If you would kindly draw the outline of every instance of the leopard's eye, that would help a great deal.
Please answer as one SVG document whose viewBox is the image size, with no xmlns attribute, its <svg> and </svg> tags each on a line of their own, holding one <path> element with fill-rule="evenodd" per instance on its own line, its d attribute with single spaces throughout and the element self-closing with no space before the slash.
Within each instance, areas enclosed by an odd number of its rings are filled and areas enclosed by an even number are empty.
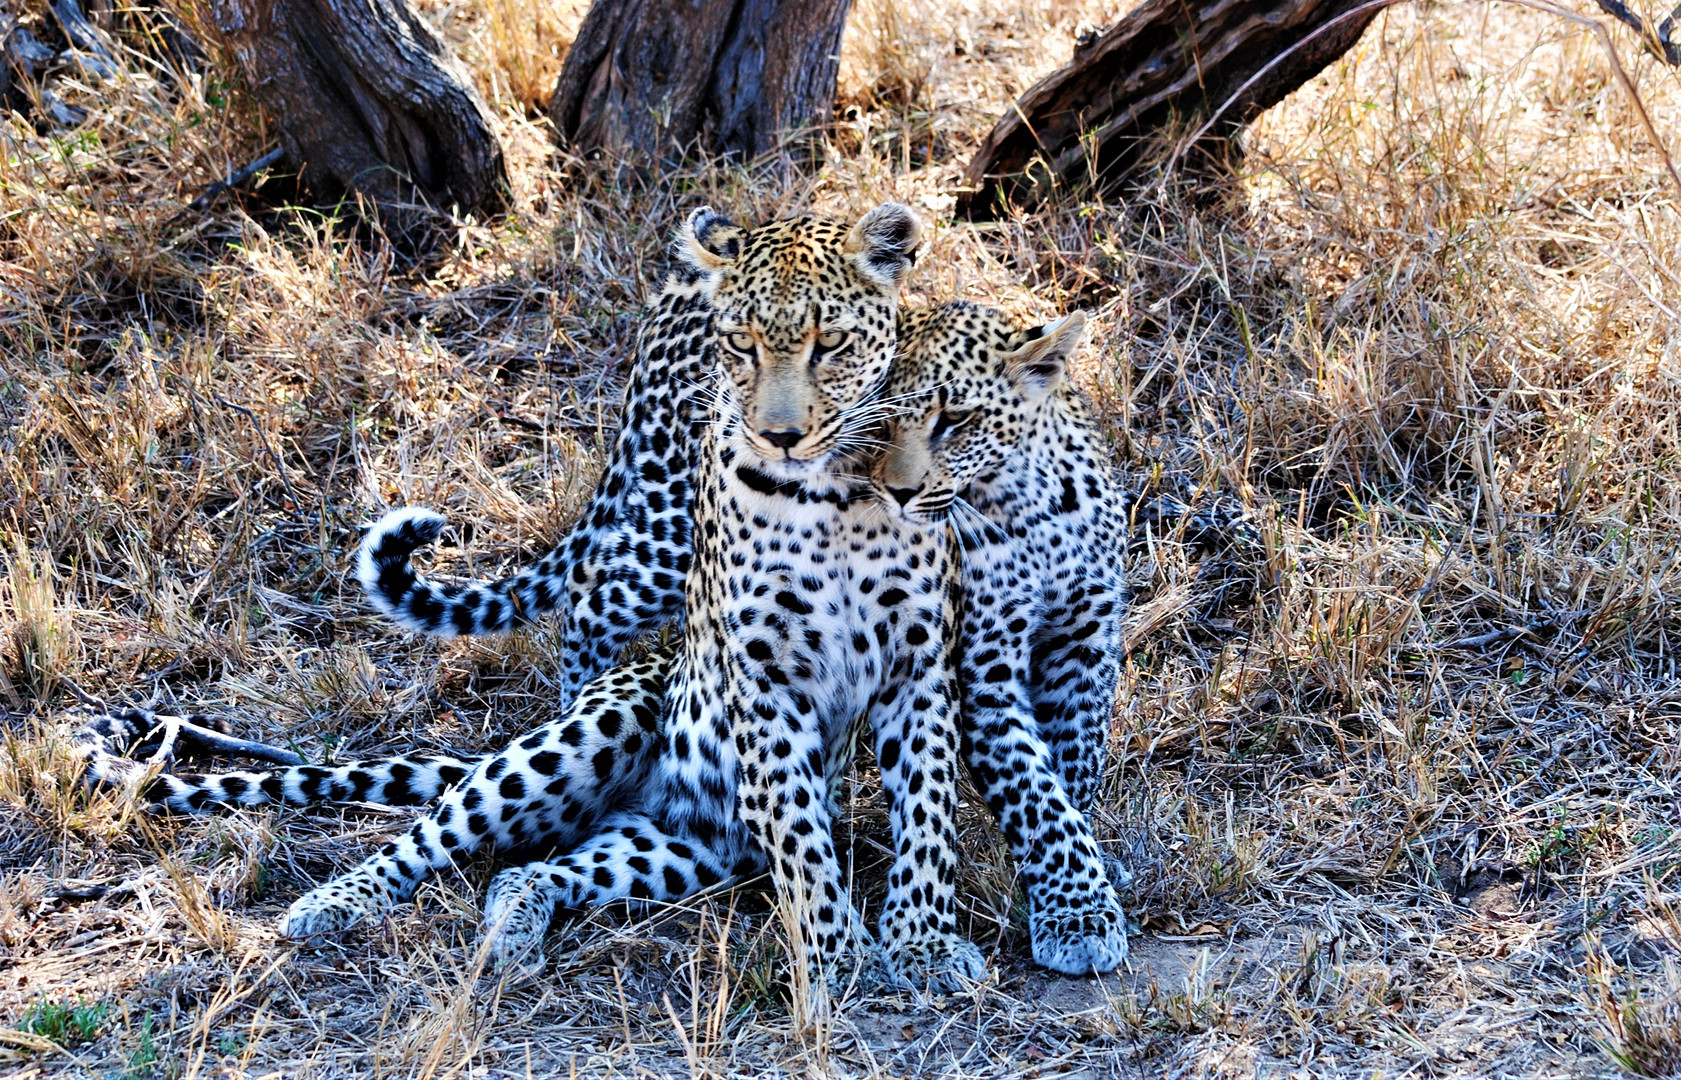
<svg viewBox="0 0 1681 1080">
<path fill-rule="evenodd" d="M 816 347 L 814 351 L 819 354 L 833 351 L 841 347 L 847 340 L 846 332 L 838 330 L 830 330 L 819 334 L 816 340 Z"/>
<path fill-rule="evenodd" d="M 935 421 L 929 435 L 930 439 L 935 440 L 961 427 L 976 415 L 976 410 L 956 410 L 946 409 L 941 412 Z"/>
<path fill-rule="evenodd" d="M 751 334 L 741 331 L 733 331 L 725 335 L 728 345 L 738 352 L 751 355 L 755 348 L 755 341 Z"/>
</svg>

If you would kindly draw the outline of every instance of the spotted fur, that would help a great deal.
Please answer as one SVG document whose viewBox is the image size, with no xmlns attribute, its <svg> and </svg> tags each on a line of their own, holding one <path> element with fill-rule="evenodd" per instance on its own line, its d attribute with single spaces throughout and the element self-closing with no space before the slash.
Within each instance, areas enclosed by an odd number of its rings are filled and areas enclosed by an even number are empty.
<svg viewBox="0 0 1681 1080">
<path fill-rule="evenodd" d="M 617 663 L 627 647 L 647 632 L 683 617 L 683 582 L 689 570 L 693 427 L 700 419 L 698 401 L 716 365 L 715 292 L 718 260 L 740 249 L 748 234 L 725 218 L 704 207 L 689 215 L 672 246 L 671 268 L 661 290 L 644 315 L 618 436 L 604 473 L 580 519 L 563 540 L 534 565 L 495 582 L 437 583 L 415 573 L 409 556 L 438 537 L 445 518 L 429 510 L 401 507 L 382 518 L 366 535 L 358 555 L 358 577 L 372 605 L 399 623 L 416 631 L 442 637 L 504 632 L 556 611 L 562 612 L 560 702 L 563 707 L 588 680 Z"/>
<path fill-rule="evenodd" d="M 507 850 L 570 846 L 593 833 L 606 809 L 629 800 L 657 760 L 659 715 L 675 650 L 667 647 L 622 665 L 592 680 L 562 718 L 538 728 L 503 750 L 480 759 L 463 781 L 445 789 L 436 809 L 348 873 L 308 892 L 291 905 L 280 926 L 283 937 L 306 938 L 347 928 L 404 901 L 433 871 L 485 845 Z"/>
<path fill-rule="evenodd" d="M 897 372 L 889 391 L 906 402 L 870 475 L 878 494 L 913 520 L 953 519 L 964 539 L 959 669 L 963 700 L 965 756 L 972 777 L 1004 829 L 1029 899 L 1033 954 L 1043 966 L 1073 974 L 1110 971 L 1126 954 L 1125 917 L 1085 817 L 1104 767 L 1127 593 L 1119 559 L 1126 539 L 1125 493 L 1114 477 L 1083 402 L 1066 375 L 1068 359 L 1083 337 L 1084 315 L 1077 313 L 1045 326 L 1022 329 L 1000 311 L 956 302 L 901 317 L 902 348 L 920 364 Z"/>
</svg>

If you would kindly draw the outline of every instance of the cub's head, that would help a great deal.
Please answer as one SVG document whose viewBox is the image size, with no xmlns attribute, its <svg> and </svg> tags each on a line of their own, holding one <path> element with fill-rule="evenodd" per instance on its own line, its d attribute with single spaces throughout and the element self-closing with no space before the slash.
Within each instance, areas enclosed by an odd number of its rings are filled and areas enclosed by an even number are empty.
<svg viewBox="0 0 1681 1080">
<path fill-rule="evenodd" d="M 919 221 L 907 207 L 889 203 L 872 210 L 853 226 L 805 216 L 746 230 L 705 209 L 692 213 L 679 233 L 675 254 L 705 280 L 711 292 L 718 359 L 726 378 L 723 396 L 739 408 L 746 448 L 784 478 L 798 479 L 818 473 L 868 425 L 859 407 L 879 389 L 895 356 L 897 303 L 901 284 L 913 265 L 921 234 Z"/>
<path fill-rule="evenodd" d="M 899 402 L 899 413 L 888 422 L 887 444 L 871 471 L 876 495 L 892 510 L 915 522 L 944 518 L 954 499 L 979 477 L 998 470 L 1021 439 L 1028 418 L 1062 383 L 1070 356 L 1083 337 L 1086 316 L 1078 311 L 1046 325 L 1022 328 L 1000 311 L 964 302 L 953 302 L 925 311 L 905 313 L 900 323 L 900 358 L 889 381 L 888 399 Z"/>
</svg>

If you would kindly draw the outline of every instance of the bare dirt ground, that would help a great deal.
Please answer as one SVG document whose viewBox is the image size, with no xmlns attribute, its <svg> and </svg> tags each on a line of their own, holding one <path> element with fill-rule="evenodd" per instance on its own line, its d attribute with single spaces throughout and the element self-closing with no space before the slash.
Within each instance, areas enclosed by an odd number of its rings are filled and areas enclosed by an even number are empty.
<svg viewBox="0 0 1681 1080">
<path fill-rule="evenodd" d="M 529 0 L 423 6 L 493 101 L 509 151 L 517 208 L 500 222 L 461 221 L 421 260 L 346 216 L 285 208 L 283 183 L 181 216 L 206 185 L 274 145 L 238 87 L 215 73 L 184 77 L 136 30 L 121 35 L 121 69 L 99 86 L 66 71 L 50 85 L 88 117 L 72 129 L 0 120 L 0 711 L 0 1072 L 21 1076 L 1495 1076 L 1674 1075 L 1681 1067 L 1679 588 L 1681 577 L 1681 237 L 1676 185 L 1640 114 L 1667 140 L 1681 130 L 1681 84 L 1618 29 L 1609 35 L 1638 103 L 1597 35 L 1558 15 L 1497 3 L 1411 4 L 1380 17 L 1358 48 L 1251 131 L 1239 181 L 1201 196 L 1177 182 L 977 228 L 948 216 L 966 153 L 1012 96 L 1069 56 L 1078 28 L 1117 17 L 1095 3 L 862 0 L 848 32 L 839 123 L 827 159 L 810 175 L 703 162 L 647 179 L 607 176 L 554 150 L 538 110 L 581 9 Z M 547 718 L 554 645 L 546 630 L 442 647 L 394 632 L 369 613 L 345 572 L 360 526 L 399 502 L 444 508 L 462 532 L 437 569 L 480 577 L 530 559 L 561 532 L 596 477 L 643 297 L 663 272 L 663 241 L 684 210 L 706 201 L 750 221 L 805 208 L 850 216 L 891 197 L 925 210 L 934 235 L 910 302 L 969 296 L 1041 317 L 1084 306 L 1096 327 L 1078 377 L 1112 426 L 1115 457 L 1141 485 L 1236 495 L 1253 508 L 1264 549 L 1239 559 L 1160 536 L 1134 559 L 1138 588 L 1099 832 L 1136 875 L 1126 894 L 1139 929 L 1127 968 L 1101 980 L 1054 978 L 1032 968 L 1009 862 L 982 814 L 965 822 L 968 929 L 993 955 L 998 979 L 965 995 L 851 1001 L 821 1024 L 790 1014 L 778 926 L 752 889 L 650 916 L 610 910 L 556 925 L 547 975 L 519 986 L 484 977 L 475 952 L 486 861 L 434 882 L 385 923 L 309 949 L 276 941 L 275 918 L 300 891 L 351 865 L 406 816 L 373 809 L 147 819 L 124 792 L 85 795 L 68 753 L 70 684 L 121 703 L 178 702 L 325 761 L 425 746 L 490 747 Z M 879 886 L 882 821 L 865 773 L 847 827 L 863 892 Z"/>
</svg>

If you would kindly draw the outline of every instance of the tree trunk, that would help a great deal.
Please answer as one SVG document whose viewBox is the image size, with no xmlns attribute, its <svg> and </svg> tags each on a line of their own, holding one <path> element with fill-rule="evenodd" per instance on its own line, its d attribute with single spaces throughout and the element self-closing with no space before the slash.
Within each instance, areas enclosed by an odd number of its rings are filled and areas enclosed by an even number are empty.
<svg viewBox="0 0 1681 1080">
<path fill-rule="evenodd" d="M 575 152 L 639 160 L 679 156 L 699 140 L 714 150 L 748 158 L 776 149 L 785 133 L 827 125 L 832 109 L 839 63 L 839 47 L 850 0 L 594 0 L 568 53 L 549 109 L 562 140 Z"/>
<path fill-rule="evenodd" d="M 1081 41 L 1071 62 L 1035 85 L 998 121 L 965 170 L 970 190 L 959 207 L 972 218 L 995 216 L 1005 200 L 1029 205 L 1094 176 L 1104 185 L 1124 176 L 1148 137 L 1176 118 L 1199 124 L 1224 106 L 1208 136 L 1220 142 L 1297 88 L 1354 45 L 1381 7 L 1370 0 L 1235 0 L 1193 6 L 1183 0 L 1145 0 L 1119 22 L 1090 41 Z"/>
<path fill-rule="evenodd" d="M 464 71 L 435 34 L 400 0 L 211 0 L 211 13 L 218 32 L 241 67 L 251 91 L 275 123 L 286 156 L 312 191 L 329 199 L 354 190 L 383 202 L 403 203 L 419 198 L 440 208 L 456 205 L 462 212 L 494 213 L 506 207 L 507 182 L 502 149 L 489 121 L 487 108 Z"/>
</svg>

